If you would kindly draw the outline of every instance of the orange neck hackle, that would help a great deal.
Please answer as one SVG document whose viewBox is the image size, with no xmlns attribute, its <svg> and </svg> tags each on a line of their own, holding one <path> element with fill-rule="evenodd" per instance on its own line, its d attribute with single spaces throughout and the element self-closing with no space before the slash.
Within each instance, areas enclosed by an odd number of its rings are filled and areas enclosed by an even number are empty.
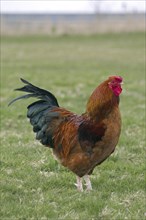
<svg viewBox="0 0 146 220">
<path fill-rule="evenodd" d="M 86 110 L 87 115 L 93 119 L 94 120 L 100 120 L 107 116 L 111 111 L 114 108 L 112 107 L 117 107 L 119 103 L 119 96 L 116 96 L 112 90 L 111 88 L 110 90 L 109 84 L 113 81 L 114 75 L 113 77 L 109 77 L 109 79 L 100 84 L 93 92 L 90 97 L 87 103 Z"/>
</svg>

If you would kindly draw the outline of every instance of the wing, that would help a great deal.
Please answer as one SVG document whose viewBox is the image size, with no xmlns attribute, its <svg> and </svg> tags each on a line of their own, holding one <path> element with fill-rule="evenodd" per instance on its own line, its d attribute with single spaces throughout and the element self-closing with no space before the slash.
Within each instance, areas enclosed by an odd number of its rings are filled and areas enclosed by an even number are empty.
<svg viewBox="0 0 146 220">
<path fill-rule="evenodd" d="M 27 116 L 30 120 L 31 125 L 33 126 L 33 130 L 36 134 L 36 139 L 40 141 L 43 145 L 48 146 L 52 148 L 54 148 L 54 135 L 58 129 L 59 128 L 61 128 L 61 125 L 67 122 L 68 119 L 70 115 L 74 114 L 66 110 L 64 110 L 59 107 L 54 106 L 50 106 L 44 101 L 40 100 L 28 106 L 28 109 Z M 63 111 L 64 113 L 64 114 L 62 113 Z"/>
<path fill-rule="evenodd" d="M 83 151 L 85 151 L 90 154 L 91 154 L 95 145 L 98 141 L 101 141 L 104 136 L 106 128 L 105 124 L 101 122 L 101 123 L 94 122 L 90 120 L 84 120 L 80 125 L 78 129 L 78 136 L 80 144 L 81 147 Z"/>
</svg>

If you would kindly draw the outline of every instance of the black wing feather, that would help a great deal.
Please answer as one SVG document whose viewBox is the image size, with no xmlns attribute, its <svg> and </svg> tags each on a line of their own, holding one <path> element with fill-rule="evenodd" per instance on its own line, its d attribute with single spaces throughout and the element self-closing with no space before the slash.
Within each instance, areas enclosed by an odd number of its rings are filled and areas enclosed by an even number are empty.
<svg viewBox="0 0 146 220">
<path fill-rule="evenodd" d="M 104 136 L 106 128 L 107 127 L 103 124 L 105 123 L 98 123 L 98 124 L 89 120 L 85 120 L 85 121 L 81 123 L 78 129 L 78 137 L 80 144 L 81 148 L 85 151 L 90 154 L 92 154 L 92 150 L 94 147 L 96 142 L 101 141 Z"/>
</svg>

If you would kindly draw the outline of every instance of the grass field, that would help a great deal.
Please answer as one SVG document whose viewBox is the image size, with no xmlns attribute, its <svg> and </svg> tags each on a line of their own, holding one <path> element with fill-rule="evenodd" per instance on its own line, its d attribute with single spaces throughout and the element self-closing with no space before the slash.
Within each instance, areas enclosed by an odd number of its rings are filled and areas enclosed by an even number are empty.
<svg viewBox="0 0 146 220">
<path fill-rule="evenodd" d="M 146 218 L 145 201 L 145 186 L 144 181 L 145 163 L 145 137 L 144 132 L 145 114 L 145 64 L 144 33 L 121 33 L 119 34 L 107 34 L 92 36 L 70 36 L 50 37 L 46 36 L 14 37 L 2 37 L 1 42 L 2 57 L 1 76 L 1 185 L 1 219 L 19 219 L 44 220 L 48 219 L 55 220 L 59 219 L 68 220 L 122 220 L 126 219 L 131 220 L 143 220 Z M 26 107 L 32 100 L 19 101 L 13 106 L 8 108 L 7 104 L 13 98 L 19 95 L 19 92 L 13 92 L 13 89 L 23 86 L 18 79 L 21 77 L 37 85 L 53 92 L 57 97 L 60 105 L 80 114 L 84 111 L 87 100 L 89 96 L 95 87 L 108 76 L 113 74 L 117 74 L 123 76 L 125 82 L 120 104 L 123 124 L 122 128 L 122 132 L 119 143 L 114 154 L 101 165 L 95 169 L 94 173 L 91 178 L 93 186 L 93 191 L 89 193 L 86 192 L 78 193 L 74 185 L 75 180 L 75 175 L 58 164 L 53 158 L 49 149 L 43 147 L 35 140 L 35 136 L 29 123 L 26 118 Z"/>
</svg>

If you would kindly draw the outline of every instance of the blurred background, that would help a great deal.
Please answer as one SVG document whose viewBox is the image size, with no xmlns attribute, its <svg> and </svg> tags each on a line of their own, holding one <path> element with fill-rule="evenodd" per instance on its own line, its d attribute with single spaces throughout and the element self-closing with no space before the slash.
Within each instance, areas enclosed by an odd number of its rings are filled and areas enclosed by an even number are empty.
<svg viewBox="0 0 146 220">
<path fill-rule="evenodd" d="M 1 0 L 1 84 L 1 134 L 1 176 L 1 219 L 39 219 L 43 220 L 54 219 L 74 220 L 87 219 L 104 219 L 109 220 L 130 219 L 145 220 L 145 183 L 144 179 L 145 161 L 145 47 L 145 0 L 100 0 L 96 1 L 80 0 L 53 1 L 41 0 Z M 35 137 L 32 128 L 26 119 L 27 106 L 34 100 L 28 100 L 20 101 L 8 108 L 8 103 L 22 93 L 12 91 L 23 86 L 18 78 L 23 78 L 40 87 L 50 91 L 56 96 L 61 106 L 79 114 L 83 114 L 89 96 L 98 85 L 110 75 L 121 75 L 124 80 L 123 90 L 120 99 L 120 107 L 122 118 L 122 130 L 120 140 L 115 152 L 110 158 L 97 168 L 91 178 L 95 190 L 91 193 L 78 194 L 74 185 L 75 179 L 74 175 L 61 167 L 53 158 L 49 150 L 39 145 L 38 141 L 34 141 Z"/>
<path fill-rule="evenodd" d="M 1 28 L 2 34 L 25 34 L 23 33 L 32 34 L 75 34 L 91 34 L 109 32 L 132 31 L 138 30 L 143 31 L 145 27 L 145 20 L 144 16 L 145 10 L 145 1 L 141 0 L 140 1 L 132 0 L 101 0 L 95 1 L 93 0 L 72 1 L 46 1 L 32 0 L 28 1 L 22 0 L 20 1 L 16 0 L 2 0 L 1 3 Z"/>
</svg>

